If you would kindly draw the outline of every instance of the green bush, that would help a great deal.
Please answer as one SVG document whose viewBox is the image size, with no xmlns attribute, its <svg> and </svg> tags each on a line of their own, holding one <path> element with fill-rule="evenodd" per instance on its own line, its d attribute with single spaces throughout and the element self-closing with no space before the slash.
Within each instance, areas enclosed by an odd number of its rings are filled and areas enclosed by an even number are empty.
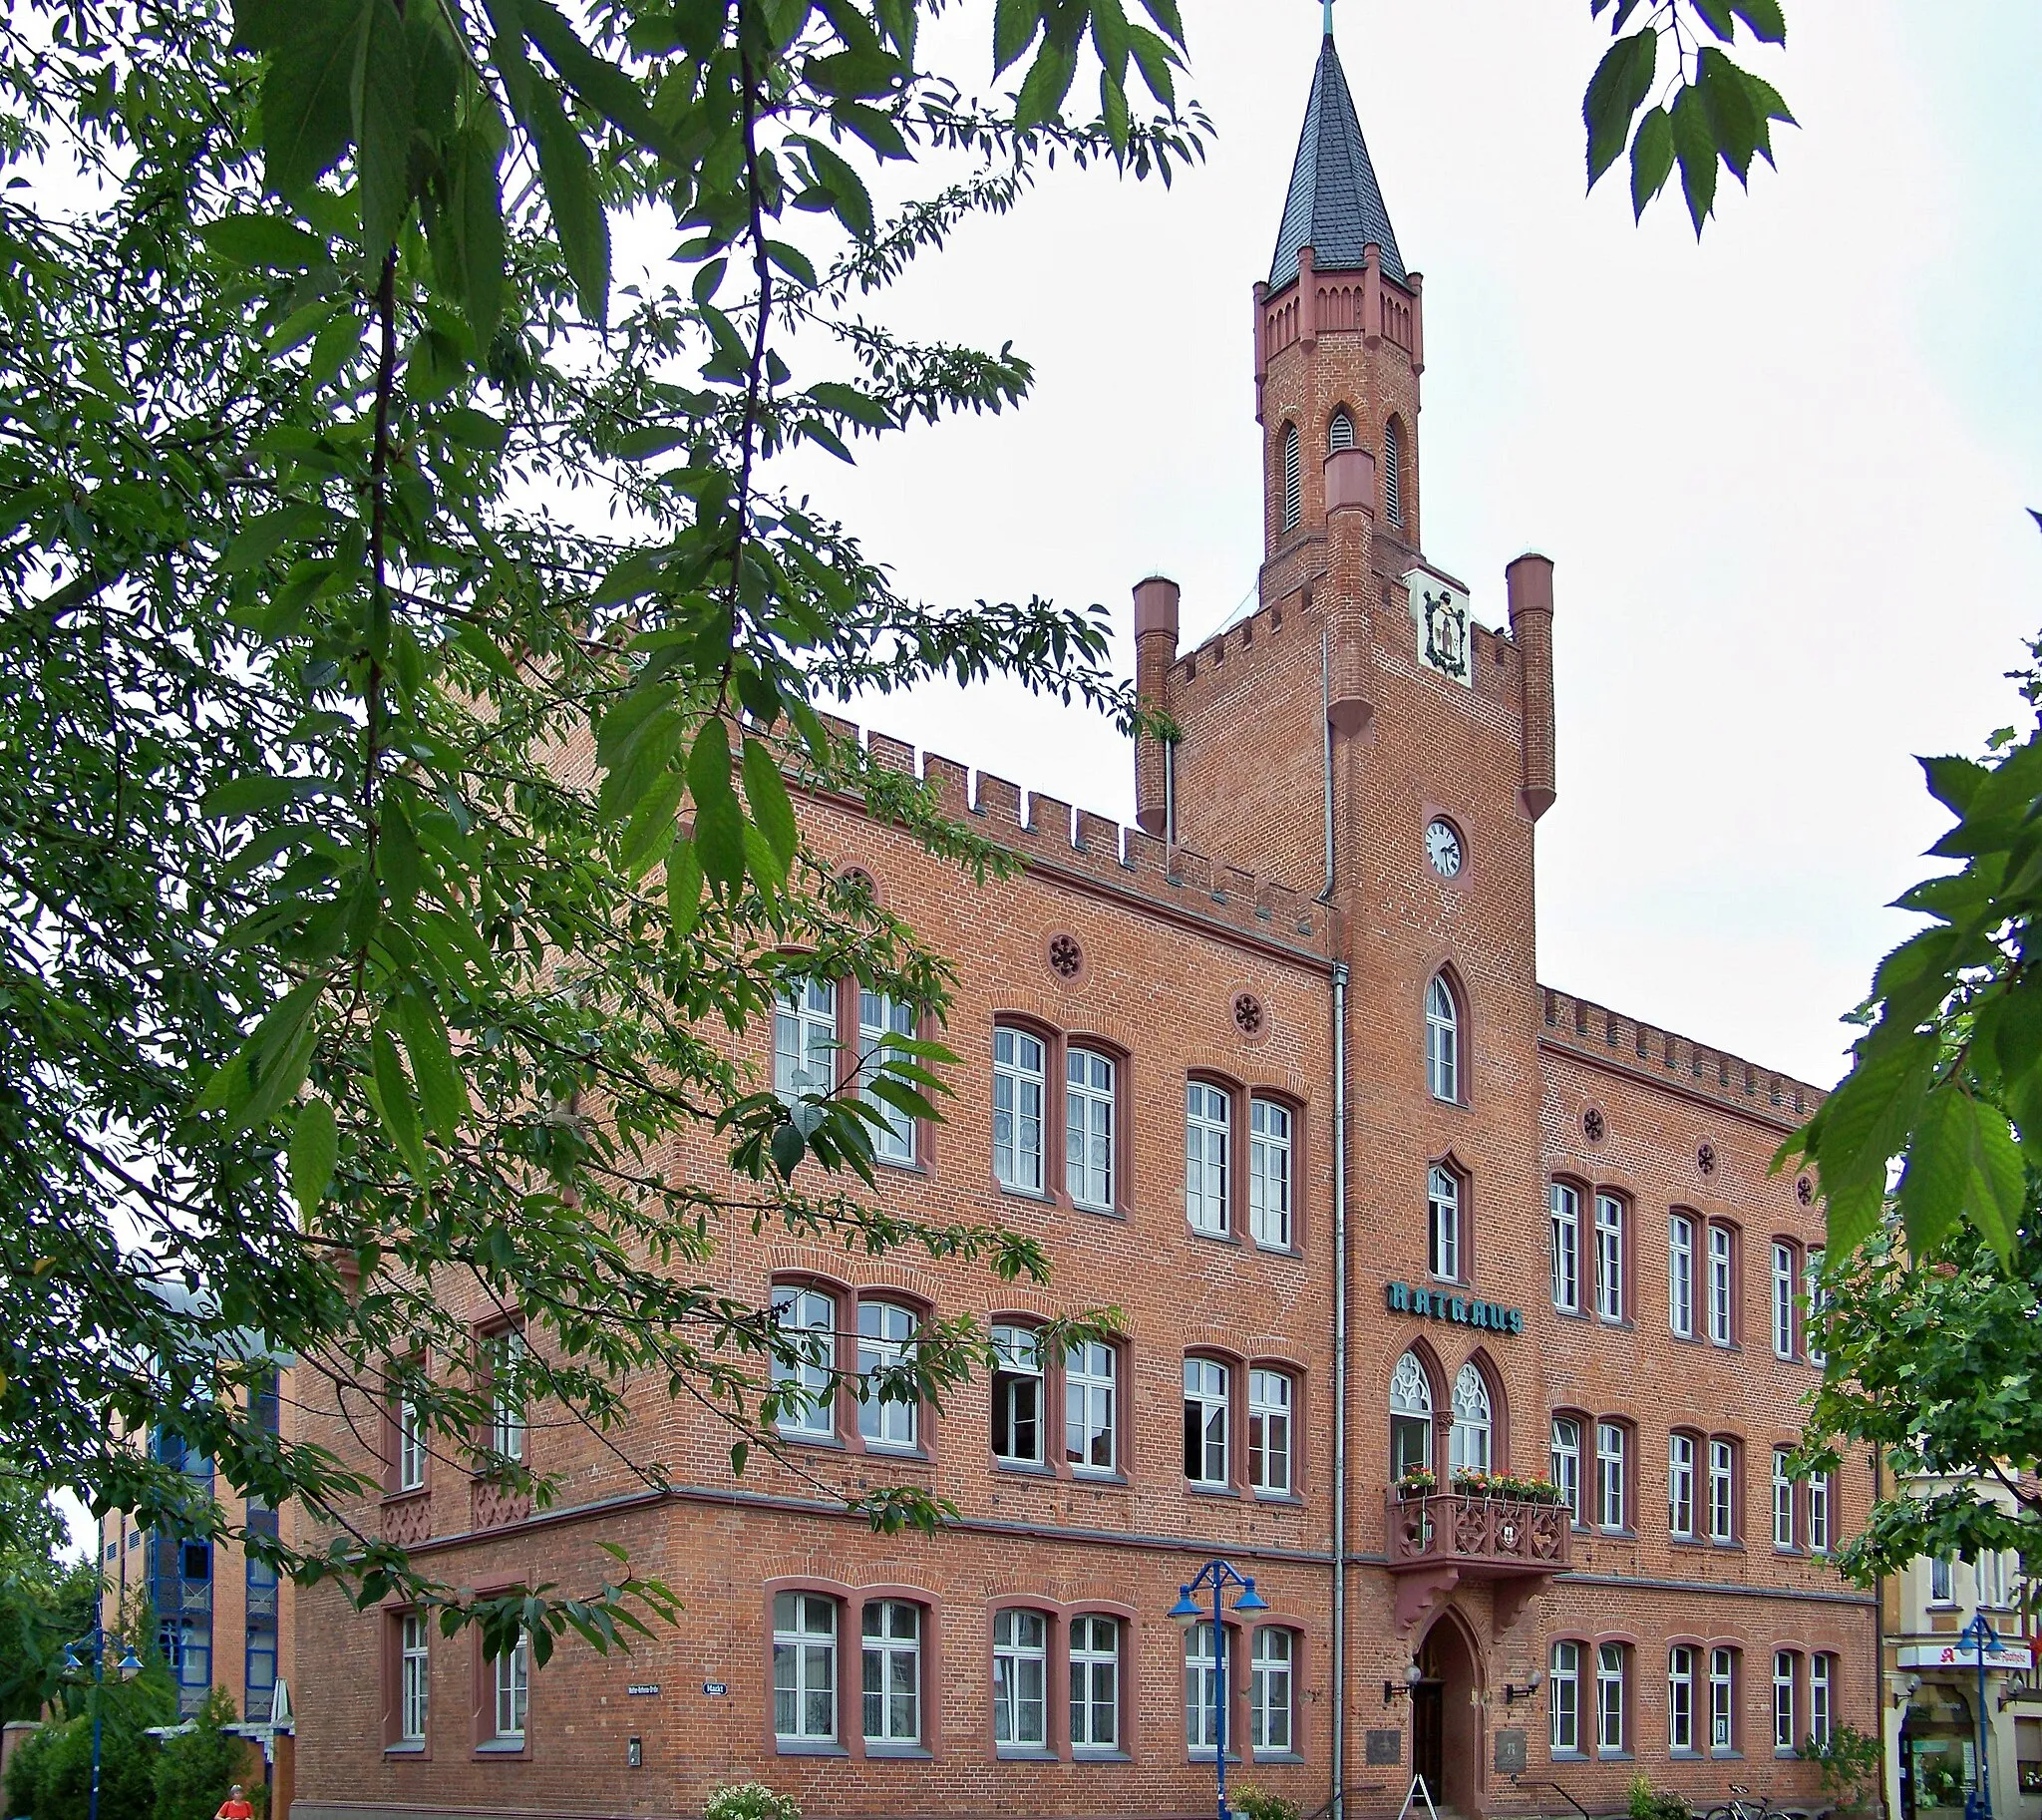
<svg viewBox="0 0 2042 1820">
<path fill-rule="evenodd" d="M 1230 1794 L 1229 1805 L 1232 1810 L 1250 1820 L 1301 1820 L 1302 1810 L 1297 1802 L 1263 1790 L 1250 1783 L 1238 1785 Z"/>
<path fill-rule="evenodd" d="M 802 1820 L 801 1808 L 792 1796 L 779 1793 L 755 1781 L 719 1787 L 711 1793 L 705 1806 L 705 1820 Z"/>
<path fill-rule="evenodd" d="M 1675 1793 L 1655 1791 L 1646 1775 L 1638 1774 L 1630 1782 L 1628 1794 L 1628 1812 L 1631 1820 L 1692 1820 L 1692 1811 L 1685 1797 Z"/>
<path fill-rule="evenodd" d="M 87 1714 L 40 1728 L 19 1747 L 9 1767 L 5 1791 L 9 1814 L 37 1820 L 87 1820 L 91 1799 L 93 1721 Z M 100 1820 L 155 1820 L 154 1762 L 157 1745 L 119 1711 L 105 1715 L 101 1752 Z"/>
<path fill-rule="evenodd" d="M 243 1739 L 220 1729 L 236 1720 L 235 1702 L 221 1687 L 212 1688 L 191 1732 L 166 1739 L 155 1766 L 155 1820 L 210 1820 L 233 1783 L 247 1779 L 247 1747 Z"/>
<path fill-rule="evenodd" d="M 1883 1748 L 1879 1737 L 1862 1732 L 1848 1723 L 1837 1723 L 1827 1743 L 1819 1746 L 1811 1735 L 1798 1754 L 1819 1764 L 1824 1792 L 1836 1798 L 1839 1806 L 1848 1809 L 1866 1804 L 1876 1789 L 1882 1772 Z"/>
</svg>

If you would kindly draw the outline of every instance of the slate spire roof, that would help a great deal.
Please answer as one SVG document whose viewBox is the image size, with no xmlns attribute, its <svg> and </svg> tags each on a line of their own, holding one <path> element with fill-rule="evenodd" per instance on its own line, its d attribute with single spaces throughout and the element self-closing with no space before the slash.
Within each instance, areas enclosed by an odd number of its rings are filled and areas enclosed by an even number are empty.
<svg viewBox="0 0 2042 1820">
<path fill-rule="evenodd" d="M 1380 244 L 1383 271 L 1401 283 L 1407 275 L 1332 36 L 1324 38 L 1299 142 L 1268 281 L 1272 291 L 1292 282 L 1297 273 L 1299 248 L 1311 245 L 1317 271 L 1361 269 L 1365 243 Z"/>
</svg>

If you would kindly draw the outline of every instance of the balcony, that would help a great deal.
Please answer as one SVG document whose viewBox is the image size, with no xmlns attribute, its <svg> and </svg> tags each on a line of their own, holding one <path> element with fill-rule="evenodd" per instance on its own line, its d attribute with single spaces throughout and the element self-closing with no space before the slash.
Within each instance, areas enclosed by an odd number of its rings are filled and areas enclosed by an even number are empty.
<svg viewBox="0 0 2042 1820">
<path fill-rule="evenodd" d="M 1435 1600 L 1464 1580 L 1494 1582 L 1498 1633 L 1511 1628 L 1530 1600 L 1544 1589 L 1551 1576 L 1569 1568 L 1570 1513 L 1563 1504 L 1443 1492 L 1405 1498 L 1393 1490 L 1388 1496 L 1388 1567 L 1397 1578 L 1396 1620 L 1400 1629 L 1408 1634 Z"/>
</svg>

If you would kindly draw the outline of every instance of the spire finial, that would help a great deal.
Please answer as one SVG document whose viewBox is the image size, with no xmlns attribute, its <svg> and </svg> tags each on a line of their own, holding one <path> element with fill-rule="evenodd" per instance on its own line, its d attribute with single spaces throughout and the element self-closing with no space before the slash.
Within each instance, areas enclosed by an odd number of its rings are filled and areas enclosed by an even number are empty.
<svg viewBox="0 0 2042 1820">
<path fill-rule="evenodd" d="M 1333 0 L 1322 0 L 1323 28 L 1323 33 L 1326 38 L 1332 38 L 1334 34 L 1333 21 Z"/>
</svg>

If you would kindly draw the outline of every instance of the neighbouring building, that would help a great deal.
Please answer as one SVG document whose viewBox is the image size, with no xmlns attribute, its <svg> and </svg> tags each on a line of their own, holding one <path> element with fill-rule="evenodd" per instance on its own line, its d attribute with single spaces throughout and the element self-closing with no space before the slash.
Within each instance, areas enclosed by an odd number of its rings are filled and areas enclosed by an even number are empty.
<svg viewBox="0 0 2042 1820">
<path fill-rule="evenodd" d="M 329 1588 L 301 1596 L 300 1820 L 415 1814 L 694 1814 L 717 1783 L 758 1776 L 820 1816 L 1192 1814 L 1212 1807 L 1213 1679 L 1224 1657 L 1234 1774 L 1318 1810 L 1339 1786 L 1354 1813 L 1395 1812 L 1417 1771 L 1465 1814 L 1519 1812 L 1618 1808 L 1637 1773 L 1713 1805 L 1733 1779 L 1812 1806 L 1819 1783 L 1795 1747 L 1841 1722 L 1875 1731 L 1880 1701 L 1875 1602 L 1839 1581 L 1826 1556 L 1866 1515 L 1872 1475 L 1802 1484 L 1784 1470 L 1818 1366 L 1804 1340 L 1805 1282 L 1824 1228 L 1810 1183 L 1769 1167 L 1817 1089 L 1537 982 L 1533 834 L 1555 801 L 1553 564 L 1531 553 L 1509 565 L 1496 617 L 1422 546 L 1423 285 L 1400 251 L 1331 37 L 1319 59 L 1269 276 L 1252 297 L 1253 370 L 1265 458 L 1265 557 L 1252 610 L 1186 648 L 1176 585 L 1151 576 L 1133 590 L 1138 685 L 1182 735 L 1137 749 L 1137 825 L 1129 828 L 873 733 L 868 745 L 1020 858 L 1018 877 L 981 887 L 837 799 L 804 802 L 806 835 L 960 964 L 945 1040 L 964 1057 L 948 1122 L 890 1134 L 884 1194 L 921 1216 L 1006 1221 L 1048 1247 L 1052 1288 L 1005 1287 L 967 1269 L 734 1234 L 716 1268 L 851 1371 L 911 1343 L 918 1320 L 971 1310 L 994 1325 L 1006 1365 L 940 1411 L 840 1398 L 788 1426 L 795 1468 L 762 1459 L 733 1479 L 722 1434 L 642 1385 L 642 1419 L 688 1468 L 655 1496 L 573 1429 L 532 1419 L 522 1438 L 564 1491 L 540 1513 L 406 1446 L 399 1412 L 383 1413 L 386 1496 L 360 1513 L 459 1585 L 595 1579 L 616 1542 L 687 1601 L 678 1630 L 622 1658 L 489 1659 L 400 1607 L 358 1616 Z M 788 1088 L 910 1014 L 843 983 L 814 985 L 750 1039 L 746 1059 Z M 875 1538 L 816 1489 L 817 1484 L 924 1483 L 961 1513 L 935 1540 Z M 1209 1556 L 1254 1575 L 1263 1610 L 1182 1632 L 1166 1615 Z M 1124 1338 L 1049 1356 L 1033 1324 L 1102 1301 L 1126 1310 Z M 366 1408 L 327 1436 L 349 1458 L 376 1424 Z M 708 1144 L 666 1167 L 713 1171 Z"/>
<path fill-rule="evenodd" d="M 2035 1626 L 2021 1560 L 2010 1554 L 1965 1561 L 1921 1559 L 1884 1581 L 1881 1589 L 1884 1688 L 1885 1801 L 1894 1820 L 1921 1820 L 1944 1811 L 1962 1815 L 1971 1797 L 1990 1791 L 1993 1812 L 2005 1820 L 2042 1820 L 2042 1688 L 2034 1684 Z M 2015 1500 L 2003 1486 L 1984 1486 L 1981 1494 L 2011 1511 Z M 1916 1480 L 1910 1486 L 1924 1493 L 1940 1488 L 1944 1481 Z M 1982 1618 L 1990 1636 L 1972 1628 Z"/>
</svg>

